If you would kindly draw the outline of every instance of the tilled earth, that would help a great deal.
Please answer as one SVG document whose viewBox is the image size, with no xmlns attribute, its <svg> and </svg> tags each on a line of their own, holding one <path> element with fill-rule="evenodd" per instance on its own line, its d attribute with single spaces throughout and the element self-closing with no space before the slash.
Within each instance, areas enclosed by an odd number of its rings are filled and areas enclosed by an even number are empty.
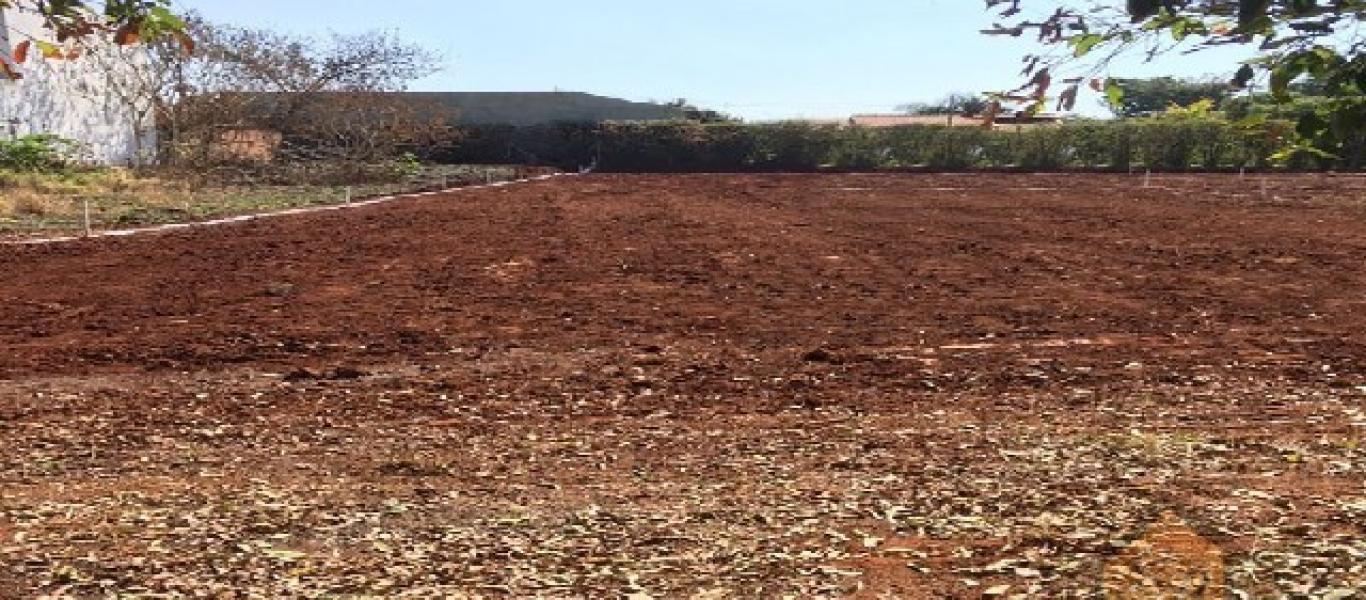
<svg viewBox="0 0 1366 600">
<path fill-rule="evenodd" d="M 0 247 L 0 597 L 418 597 L 765 598 L 1102 597 L 1105 576 L 1141 545 L 1151 525 L 1178 520 L 1219 551 L 1211 560 L 1235 597 L 1366 598 L 1366 176 L 1156 176 L 1010 175 L 603 176 L 598 175 L 181 232 L 43 246 Z"/>
</svg>

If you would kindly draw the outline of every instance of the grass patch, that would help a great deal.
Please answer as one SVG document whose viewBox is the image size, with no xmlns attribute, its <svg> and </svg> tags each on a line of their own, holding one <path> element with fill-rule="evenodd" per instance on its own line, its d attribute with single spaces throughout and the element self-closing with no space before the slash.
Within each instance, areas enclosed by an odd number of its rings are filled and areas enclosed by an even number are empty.
<svg viewBox="0 0 1366 600">
<path fill-rule="evenodd" d="M 89 200 L 92 226 L 96 229 L 112 229 L 204 220 L 222 217 L 346 202 L 348 185 L 219 185 L 197 186 L 169 177 L 145 176 L 121 169 L 95 169 L 48 172 L 20 172 L 0 170 L 0 236 L 36 235 L 81 230 L 83 226 L 84 201 Z M 438 188 L 443 181 L 452 186 L 513 178 L 517 174 L 511 166 L 426 166 L 420 173 L 403 181 L 349 186 L 352 199 Z"/>
</svg>

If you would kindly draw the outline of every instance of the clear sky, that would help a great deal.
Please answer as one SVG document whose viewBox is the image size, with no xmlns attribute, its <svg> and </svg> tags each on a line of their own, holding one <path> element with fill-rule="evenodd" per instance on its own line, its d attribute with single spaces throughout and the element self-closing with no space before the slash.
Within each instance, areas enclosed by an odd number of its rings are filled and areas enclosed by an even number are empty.
<svg viewBox="0 0 1366 600">
<path fill-rule="evenodd" d="M 441 73 L 420 82 L 412 89 L 432 91 L 583 91 L 637 100 L 662 100 L 685 97 L 695 103 L 755 120 L 795 117 L 843 117 L 856 112 L 886 112 L 905 102 L 933 99 L 953 91 L 999 90 L 1019 85 L 1019 57 L 1033 47 L 1022 41 L 980 35 L 992 21 L 981 0 L 698 0 L 667 2 L 644 0 L 505 0 L 483 1 L 402 0 L 177 0 L 177 4 L 222 22 L 314 34 L 384 29 L 443 54 L 448 67 Z M 1225 52 L 1170 57 L 1149 66 L 1130 60 L 1111 73 L 1116 76 L 1231 74 L 1238 56 Z M 1098 98 L 1088 96 L 1079 103 L 1088 113 L 1102 112 Z M 1055 0 L 1033 0 L 1041 8 Z"/>
</svg>

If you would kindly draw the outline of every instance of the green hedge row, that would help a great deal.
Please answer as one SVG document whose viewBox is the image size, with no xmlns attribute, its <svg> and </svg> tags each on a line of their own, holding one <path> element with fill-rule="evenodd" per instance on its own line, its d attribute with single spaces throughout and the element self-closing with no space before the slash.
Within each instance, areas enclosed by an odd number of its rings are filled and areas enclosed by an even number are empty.
<svg viewBox="0 0 1366 600">
<path fill-rule="evenodd" d="M 875 129 L 801 124 L 713 125 L 682 123 L 654 124 L 557 125 L 532 127 L 475 127 L 464 130 L 457 143 L 428 151 L 428 159 L 461 163 L 533 163 L 574 169 L 597 161 L 598 169 L 611 172 L 722 172 L 909 169 L 954 170 L 989 169 L 1053 170 L 1072 169 L 1121 170 L 1140 168 L 1174 171 L 1269 167 L 1290 124 L 1270 123 L 1254 129 L 1240 128 L 1219 120 L 1088 121 L 1060 126 L 989 130 L 975 127 L 910 126 Z M 1361 169 L 1365 152 L 1359 146 L 1341 160 L 1297 159 L 1285 166 L 1297 169 Z"/>
</svg>

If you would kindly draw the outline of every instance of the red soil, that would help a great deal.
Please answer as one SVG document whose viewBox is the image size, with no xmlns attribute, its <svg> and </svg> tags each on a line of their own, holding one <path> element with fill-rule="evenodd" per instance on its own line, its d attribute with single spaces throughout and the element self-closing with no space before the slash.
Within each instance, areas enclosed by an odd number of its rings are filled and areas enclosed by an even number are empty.
<svg viewBox="0 0 1366 600">
<path fill-rule="evenodd" d="M 1111 541 L 1134 535 L 1165 509 L 1185 513 L 1226 549 L 1301 549 L 1322 540 L 1364 538 L 1350 503 L 1361 498 L 1360 409 L 1366 365 L 1366 177 L 1312 175 L 1241 179 L 1235 176 L 1134 177 L 1089 175 L 609 176 L 605 174 L 181 232 L 45 246 L 0 246 L 0 440 L 12 451 L 0 469 L 0 525 L 28 532 L 0 552 L 0 588 L 36 591 L 192 590 L 195 581 L 278 596 L 295 593 L 268 573 L 278 556 L 242 550 L 260 520 L 311 563 L 300 589 L 354 594 L 459 590 L 524 596 L 559 589 L 586 596 L 642 591 L 670 597 L 714 589 L 745 597 L 850 593 L 971 596 L 998 582 L 1052 596 L 1094 585 Z M 333 535 L 331 516 L 396 499 L 416 508 L 404 519 Z M 399 576 L 385 569 L 404 560 L 357 542 L 375 530 L 430 551 Z M 627 568 L 670 556 L 677 570 L 626 572 L 532 553 L 509 536 Z M 118 529 L 150 506 L 198 515 L 186 529 Z M 287 519 L 269 511 L 242 515 L 264 487 L 309 509 Z M 1328 559 L 1315 586 L 1348 585 L 1350 558 Z M 572 578 L 563 590 L 504 574 L 514 566 Z M 144 563 L 152 540 L 196 558 Z M 1007 557 L 1043 570 L 969 573 Z M 1240 587 L 1254 596 L 1278 591 L 1274 577 L 1248 577 Z M 438 523 L 462 529 L 462 543 L 429 539 Z M 1248 555 L 1254 570 L 1283 568 L 1268 554 Z M 60 518 L 42 508 L 58 501 L 73 504 Z M 202 523 L 214 524 L 218 542 L 201 542 Z M 497 548 L 471 572 L 470 554 Z M 1071 524 L 1037 525 L 1048 513 Z M 1062 570 L 1069 555 L 1085 566 Z"/>
</svg>

